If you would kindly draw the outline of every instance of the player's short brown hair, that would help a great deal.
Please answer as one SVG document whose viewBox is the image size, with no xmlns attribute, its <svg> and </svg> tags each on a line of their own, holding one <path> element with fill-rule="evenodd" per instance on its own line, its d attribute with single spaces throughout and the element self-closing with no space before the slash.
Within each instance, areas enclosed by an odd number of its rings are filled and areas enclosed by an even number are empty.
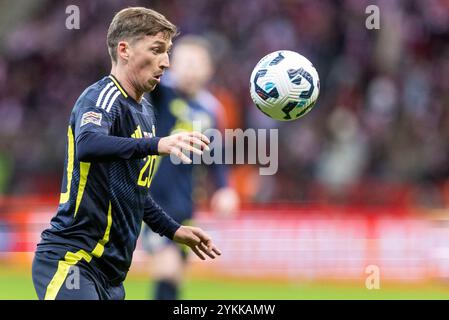
<svg viewBox="0 0 449 320">
<path fill-rule="evenodd" d="M 142 7 L 129 7 L 118 12 L 114 17 L 109 27 L 107 37 L 107 44 L 109 53 L 113 61 L 117 63 L 117 47 L 119 42 L 125 40 L 134 41 L 146 35 L 152 36 L 162 32 L 172 38 L 178 34 L 177 27 L 165 18 L 162 14 L 150 9 Z"/>
</svg>

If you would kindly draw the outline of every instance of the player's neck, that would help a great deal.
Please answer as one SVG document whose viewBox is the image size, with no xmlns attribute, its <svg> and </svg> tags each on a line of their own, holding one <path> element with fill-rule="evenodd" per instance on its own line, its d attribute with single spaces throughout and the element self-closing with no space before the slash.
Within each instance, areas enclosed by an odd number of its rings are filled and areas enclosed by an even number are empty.
<svg viewBox="0 0 449 320">
<path fill-rule="evenodd" d="M 110 74 L 118 80 L 120 84 L 123 88 L 128 94 L 130 96 L 135 100 L 140 103 L 142 99 L 144 92 L 140 92 L 136 87 L 132 85 L 132 83 L 128 77 L 127 77 L 125 72 L 121 71 L 120 69 L 115 66 L 113 66 L 111 70 Z"/>
</svg>

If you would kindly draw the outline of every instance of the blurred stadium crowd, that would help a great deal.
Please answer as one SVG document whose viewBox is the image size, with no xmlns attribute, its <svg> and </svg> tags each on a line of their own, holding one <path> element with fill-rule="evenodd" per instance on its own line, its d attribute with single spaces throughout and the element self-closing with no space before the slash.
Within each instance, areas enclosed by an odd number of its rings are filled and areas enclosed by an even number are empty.
<svg viewBox="0 0 449 320">
<path fill-rule="evenodd" d="M 393 201 L 404 198 L 432 205 L 444 204 L 444 183 L 449 175 L 449 2 L 444 0 L 403 0 L 389 1 L 344 0 L 336 1 L 267 0 L 227 1 L 190 0 L 150 1 L 5 1 L 1 3 L 0 54 L 0 193 L 58 192 L 64 153 L 66 125 L 73 104 L 83 89 L 110 71 L 110 64 L 105 42 L 107 27 L 114 13 L 125 6 L 142 5 L 156 9 L 180 27 L 181 34 L 193 33 L 207 36 L 213 45 L 217 68 L 211 89 L 223 103 L 228 117 L 227 126 L 231 128 L 279 128 L 279 172 L 274 176 L 259 177 L 255 166 L 236 166 L 234 183 L 246 201 L 340 201 L 349 197 L 366 201 Z M 321 95 L 315 109 L 301 120 L 289 123 L 272 121 L 255 108 L 249 98 L 248 83 L 251 70 L 263 55 L 279 49 L 299 51 L 315 64 L 321 79 Z M 71 4 L 79 5 L 81 13 L 80 31 L 65 29 L 65 8 Z M 365 9 L 371 3 L 380 7 L 380 30 L 367 30 Z M 22 19 L 11 19 L 10 9 L 22 11 Z"/>
</svg>

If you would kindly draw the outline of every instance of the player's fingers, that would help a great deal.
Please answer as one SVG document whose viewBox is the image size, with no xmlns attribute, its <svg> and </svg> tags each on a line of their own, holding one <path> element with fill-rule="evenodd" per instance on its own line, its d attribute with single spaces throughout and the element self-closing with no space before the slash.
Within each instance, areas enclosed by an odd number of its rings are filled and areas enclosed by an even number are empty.
<svg viewBox="0 0 449 320">
<path fill-rule="evenodd" d="M 201 133 L 196 131 L 193 131 L 189 133 L 191 137 L 192 136 L 195 137 L 203 141 L 207 144 L 210 144 L 210 139 L 209 141 L 208 137 Z"/>
<path fill-rule="evenodd" d="M 202 243 L 207 249 L 210 254 L 212 252 L 218 255 L 221 255 L 221 251 L 213 244 L 212 240 L 209 235 L 206 234 L 203 230 L 198 228 L 198 229 L 194 230 L 201 239 Z"/>
<path fill-rule="evenodd" d="M 211 248 L 211 249 L 215 254 L 220 255 L 222 254 L 221 250 L 220 250 L 216 247 L 213 245 Z"/>
<path fill-rule="evenodd" d="M 202 254 L 198 249 L 197 247 L 193 246 L 191 248 L 192 250 L 200 259 L 205 260 L 205 258 Z"/>
<path fill-rule="evenodd" d="M 211 252 L 212 252 L 216 254 L 216 255 L 220 255 L 222 254 L 220 250 L 211 242 L 213 241 L 210 241 L 207 246 L 210 253 Z"/>
<path fill-rule="evenodd" d="M 202 155 L 203 153 L 203 151 L 193 146 L 183 142 L 179 142 L 178 145 L 178 147 L 184 149 L 182 150 L 191 151 L 194 153 L 198 155 Z"/>
<path fill-rule="evenodd" d="M 175 147 L 173 147 L 170 153 L 177 157 L 181 159 L 181 161 L 187 164 L 193 163 L 192 162 L 192 160 L 183 153 L 179 148 Z"/>
<path fill-rule="evenodd" d="M 211 237 L 201 229 L 200 228 L 196 228 L 192 230 L 196 236 L 200 238 L 201 242 L 205 243 L 207 247 L 208 246 L 212 243 Z"/>
<path fill-rule="evenodd" d="M 205 245 L 209 252 L 211 252 L 213 244 L 212 245 L 212 240 L 210 238 L 206 238 L 206 240 L 203 240 L 203 244 Z"/>
<path fill-rule="evenodd" d="M 215 257 L 211 250 L 202 242 L 198 247 L 199 247 L 199 249 L 209 256 L 211 259 L 215 259 Z"/>
<path fill-rule="evenodd" d="M 186 138 L 188 138 L 188 142 L 194 145 L 200 146 L 203 150 L 209 151 L 210 149 L 206 143 L 199 139 L 195 137 L 191 136 L 190 136 Z"/>
</svg>

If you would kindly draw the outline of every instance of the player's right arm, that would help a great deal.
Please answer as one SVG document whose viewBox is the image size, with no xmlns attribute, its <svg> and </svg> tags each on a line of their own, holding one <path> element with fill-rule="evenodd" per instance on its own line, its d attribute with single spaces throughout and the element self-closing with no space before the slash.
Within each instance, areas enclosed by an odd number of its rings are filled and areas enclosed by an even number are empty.
<svg viewBox="0 0 449 320">
<path fill-rule="evenodd" d="M 137 139 L 129 137 L 121 137 L 112 135 L 112 129 L 116 120 L 120 115 L 120 110 L 115 104 L 108 108 L 101 108 L 95 101 L 96 94 L 93 90 L 84 95 L 77 103 L 77 107 L 74 111 L 72 124 L 74 128 L 75 138 L 76 155 L 78 160 L 84 162 L 124 160 L 139 158 L 143 158 L 149 155 L 158 155 L 158 145 L 160 138 L 156 137 Z"/>
<path fill-rule="evenodd" d="M 186 163 L 191 163 L 191 159 L 184 154 L 183 150 L 192 152 L 201 155 L 204 149 L 208 150 L 207 144 L 209 141 L 205 136 L 197 132 L 185 132 L 176 134 L 161 138 L 157 137 L 151 138 L 143 138 L 139 139 L 119 137 L 107 135 L 103 133 L 89 132 L 80 135 L 76 141 L 77 153 L 78 160 L 86 162 L 99 161 L 104 161 L 120 159 L 126 159 L 143 158 L 149 155 L 167 155 L 172 154 L 179 158 Z"/>
<path fill-rule="evenodd" d="M 94 102 L 86 98 L 75 113 L 75 130 L 76 152 L 78 160 L 84 162 L 103 161 L 126 160 L 130 159 L 143 158 L 149 155 L 165 155 L 172 154 L 180 158 L 183 162 L 190 163 L 191 161 L 182 151 L 190 151 L 201 155 L 203 149 L 208 149 L 207 144 L 211 143 L 207 137 L 197 132 L 185 132 L 161 138 L 157 137 L 136 139 L 135 138 L 121 137 L 110 135 L 111 129 L 118 114 L 117 110 L 111 109 L 109 112 L 102 108 L 96 107 Z"/>
</svg>

